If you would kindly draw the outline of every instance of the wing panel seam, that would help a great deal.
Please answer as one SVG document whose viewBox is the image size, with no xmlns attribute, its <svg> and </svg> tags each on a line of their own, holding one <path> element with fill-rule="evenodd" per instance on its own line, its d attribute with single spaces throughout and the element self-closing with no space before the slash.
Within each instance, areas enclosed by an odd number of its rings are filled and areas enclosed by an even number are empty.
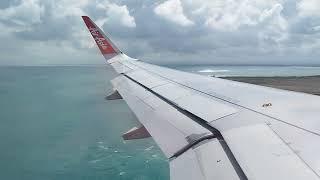
<svg viewBox="0 0 320 180">
<path fill-rule="evenodd" d="M 212 134 L 208 135 L 207 135 L 200 138 L 195 141 L 194 141 L 191 143 L 190 143 L 183 147 L 175 153 L 170 157 L 169 156 L 169 161 L 170 161 L 178 157 L 193 147 L 202 142 L 206 140 L 212 139 L 217 137 L 216 135 Z"/>
<path fill-rule="evenodd" d="M 128 75 L 124 73 L 121 73 L 122 75 L 145 89 L 173 107 L 181 113 L 185 115 L 189 118 L 208 130 L 213 133 L 214 136 L 218 139 L 220 144 L 225 152 L 225 153 L 232 165 L 240 180 L 249 180 L 244 172 L 236 159 L 227 143 L 224 139 L 221 133 L 215 128 L 210 125 L 207 121 L 180 107 L 175 103 L 155 92 L 151 89 L 145 86 L 134 79 L 132 78 Z"/>
<path fill-rule="evenodd" d="M 149 70 L 137 65 L 130 62 L 133 65 L 146 71 L 154 74 L 169 81 L 174 83 L 188 88 L 195 91 L 209 96 L 223 101 L 234 105 L 248 110 L 262 115 L 273 119 L 277 121 L 281 122 L 290 126 L 297 128 L 315 135 L 320 136 L 320 134 L 304 128 L 298 126 L 287 122 L 277 118 L 263 113 L 247 107 L 230 101 L 213 95 L 200 90 L 194 88 L 181 83 L 175 81 L 161 75 L 157 73 L 150 71 Z"/>
</svg>

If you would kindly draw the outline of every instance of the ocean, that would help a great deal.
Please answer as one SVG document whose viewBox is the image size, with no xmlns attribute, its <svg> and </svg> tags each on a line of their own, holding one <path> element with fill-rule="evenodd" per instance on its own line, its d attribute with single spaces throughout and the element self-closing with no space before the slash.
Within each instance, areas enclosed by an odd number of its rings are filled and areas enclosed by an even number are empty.
<svg viewBox="0 0 320 180">
<path fill-rule="evenodd" d="M 134 115 L 123 100 L 115 101 L 107 101 L 103 98 L 113 90 L 109 81 L 116 76 L 110 69 L 105 67 L 0 67 L 0 180 L 112 180 L 164 180 L 169 179 L 169 167 L 166 159 L 155 143 L 151 138 L 140 140 L 124 142 L 121 137 L 122 133 L 127 131 L 138 123 Z"/>
<path fill-rule="evenodd" d="M 109 67 L 99 66 L 39 66 L 31 67 L 0 67 L 0 179 L 21 180 L 116 180 L 169 180 L 169 167 L 166 159 L 152 138 L 132 141 L 123 141 L 120 135 L 139 123 L 123 100 L 107 101 L 103 98 L 113 90 L 109 81 L 117 75 Z M 176 68 L 205 75 L 222 76 L 285 76 L 320 75 L 320 67 L 268 67 L 250 66 L 246 67 L 224 66 L 182 66 Z"/>
</svg>

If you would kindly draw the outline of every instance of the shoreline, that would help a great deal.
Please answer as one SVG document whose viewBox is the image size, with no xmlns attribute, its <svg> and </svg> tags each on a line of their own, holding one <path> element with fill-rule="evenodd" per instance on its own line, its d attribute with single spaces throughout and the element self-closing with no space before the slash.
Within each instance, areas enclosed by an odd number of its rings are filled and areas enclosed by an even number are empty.
<svg viewBox="0 0 320 180">
<path fill-rule="evenodd" d="M 231 77 L 221 77 L 219 78 L 225 79 L 242 82 L 253 84 L 270 87 L 287 90 L 306 93 L 316 95 L 320 95 L 320 75 L 315 75 L 317 76 L 288 76 L 284 77 L 280 76 L 270 77 L 246 77 L 242 76 L 236 77 L 235 76 Z"/>
</svg>

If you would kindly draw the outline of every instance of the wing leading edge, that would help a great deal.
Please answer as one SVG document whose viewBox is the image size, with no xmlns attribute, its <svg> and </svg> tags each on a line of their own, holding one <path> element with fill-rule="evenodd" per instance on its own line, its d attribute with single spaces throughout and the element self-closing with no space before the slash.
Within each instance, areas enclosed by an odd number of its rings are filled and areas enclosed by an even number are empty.
<svg viewBox="0 0 320 180">
<path fill-rule="evenodd" d="M 291 92 L 214 78 L 202 76 L 161 67 L 134 60 L 121 52 L 88 17 L 83 17 L 86 24 L 101 52 L 119 76 L 112 81 L 113 86 L 127 103 L 145 128 L 169 159 L 170 165 L 170 179 L 319 179 L 320 172 L 320 157 L 316 154 L 320 149 L 319 139 L 320 123 L 317 118 L 320 114 L 320 98 L 316 96 Z M 262 106 L 267 103 L 272 103 L 272 106 Z"/>
</svg>

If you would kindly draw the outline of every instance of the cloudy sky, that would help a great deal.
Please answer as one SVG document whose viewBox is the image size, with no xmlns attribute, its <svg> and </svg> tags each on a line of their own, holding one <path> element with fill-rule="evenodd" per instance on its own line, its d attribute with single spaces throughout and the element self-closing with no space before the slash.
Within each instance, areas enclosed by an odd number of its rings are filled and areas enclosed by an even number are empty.
<svg viewBox="0 0 320 180">
<path fill-rule="evenodd" d="M 130 56 L 158 64 L 271 64 L 294 65 L 320 65 L 320 0 L 182 0 L 164 0 L 160 1 L 140 0 L 40 0 L 0 0 L 0 65 L 80 64 L 103 64 L 104 60 L 100 55 L 81 19 L 81 15 L 88 15 L 111 36 L 111 38 L 118 47 Z"/>
</svg>

